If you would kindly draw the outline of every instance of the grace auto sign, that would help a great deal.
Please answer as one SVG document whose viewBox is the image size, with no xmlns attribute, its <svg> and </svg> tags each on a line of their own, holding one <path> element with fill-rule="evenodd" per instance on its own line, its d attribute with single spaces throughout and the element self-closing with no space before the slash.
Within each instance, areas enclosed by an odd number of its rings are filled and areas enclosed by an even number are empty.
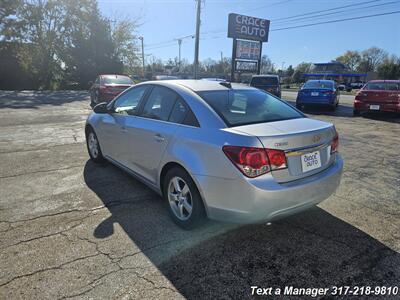
<svg viewBox="0 0 400 300">
<path fill-rule="evenodd" d="M 233 13 L 230 13 L 229 16 L 228 33 L 228 37 L 255 40 L 263 42 L 268 42 L 268 37 L 270 21 L 265 19 L 262 19 L 254 17 L 241 15 Z"/>
</svg>

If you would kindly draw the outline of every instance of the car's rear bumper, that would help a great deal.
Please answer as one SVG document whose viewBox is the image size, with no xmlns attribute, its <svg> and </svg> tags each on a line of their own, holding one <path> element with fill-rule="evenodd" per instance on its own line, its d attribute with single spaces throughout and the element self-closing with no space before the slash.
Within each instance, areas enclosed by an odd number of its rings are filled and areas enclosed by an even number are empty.
<svg viewBox="0 0 400 300">
<path fill-rule="evenodd" d="M 227 222 L 244 223 L 252 223 L 266 221 L 293 214 L 306 209 L 324 200 L 334 193 L 340 182 L 343 166 L 343 160 L 337 153 L 335 162 L 327 169 L 321 172 L 311 176 L 291 182 L 282 184 L 277 183 L 270 174 L 253 179 L 225 179 L 208 176 L 194 175 L 197 184 L 205 202 L 207 213 L 209 218 Z"/>
<path fill-rule="evenodd" d="M 119 93 L 101 93 L 99 96 L 100 103 L 101 102 L 108 102 L 114 99 Z"/>
<path fill-rule="evenodd" d="M 380 102 L 365 102 L 357 101 L 355 102 L 354 103 L 354 110 L 356 110 L 360 112 L 389 112 L 400 113 L 400 102 L 397 103 L 395 102 L 384 103 Z M 372 110 L 370 109 L 370 105 L 379 105 L 379 110 Z"/>
</svg>

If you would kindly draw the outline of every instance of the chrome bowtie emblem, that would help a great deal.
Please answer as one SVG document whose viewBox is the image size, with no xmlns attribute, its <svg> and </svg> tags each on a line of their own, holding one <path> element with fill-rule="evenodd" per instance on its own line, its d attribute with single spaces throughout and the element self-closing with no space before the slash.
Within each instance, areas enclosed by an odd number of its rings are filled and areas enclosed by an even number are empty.
<svg viewBox="0 0 400 300">
<path fill-rule="evenodd" d="M 320 141 L 321 137 L 320 135 L 314 135 L 312 139 L 313 142 L 315 143 L 319 141 Z"/>
</svg>

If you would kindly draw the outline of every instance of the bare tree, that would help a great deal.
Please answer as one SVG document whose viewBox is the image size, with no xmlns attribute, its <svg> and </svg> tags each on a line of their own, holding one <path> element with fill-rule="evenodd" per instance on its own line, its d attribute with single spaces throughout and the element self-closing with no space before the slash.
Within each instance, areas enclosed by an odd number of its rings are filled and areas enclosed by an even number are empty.
<svg viewBox="0 0 400 300">
<path fill-rule="evenodd" d="M 379 64 L 380 65 L 388 56 L 388 55 L 386 51 L 380 48 L 376 47 L 372 47 L 368 49 L 367 49 L 362 52 L 362 58 L 358 68 L 358 70 L 363 72 L 376 71 Z"/>
</svg>

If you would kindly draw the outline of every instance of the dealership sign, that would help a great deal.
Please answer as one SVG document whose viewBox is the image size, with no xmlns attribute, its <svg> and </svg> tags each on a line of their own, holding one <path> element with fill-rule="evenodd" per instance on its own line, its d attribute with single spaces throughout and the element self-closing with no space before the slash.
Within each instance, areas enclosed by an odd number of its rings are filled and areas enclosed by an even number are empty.
<svg viewBox="0 0 400 300">
<path fill-rule="evenodd" d="M 228 37 L 235 38 L 239 38 L 259 41 L 262 42 L 268 42 L 268 37 L 270 21 L 265 19 L 241 15 L 233 13 L 229 13 L 228 33 Z"/>
<path fill-rule="evenodd" d="M 235 69 L 236 71 L 249 72 L 256 72 L 258 67 L 258 61 L 248 61 L 236 60 L 235 63 Z"/>
<path fill-rule="evenodd" d="M 261 51 L 261 46 L 260 42 L 254 41 L 241 40 L 237 40 L 236 47 L 236 59 L 258 60 L 260 59 Z"/>
</svg>

